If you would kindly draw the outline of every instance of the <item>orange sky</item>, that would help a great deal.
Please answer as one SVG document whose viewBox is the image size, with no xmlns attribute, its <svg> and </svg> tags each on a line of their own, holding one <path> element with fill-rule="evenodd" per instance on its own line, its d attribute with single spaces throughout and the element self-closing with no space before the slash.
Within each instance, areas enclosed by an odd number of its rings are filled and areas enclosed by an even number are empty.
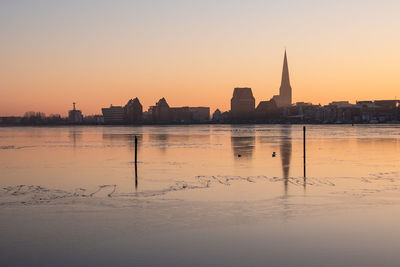
<svg viewBox="0 0 400 267">
<path fill-rule="evenodd" d="M 278 93 L 284 48 L 287 47 L 290 74 L 294 100 L 325 104 L 335 100 L 393 99 L 400 96 L 399 54 L 400 38 L 398 32 L 400 21 L 396 13 L 400 6 L 396 1 L 386 1 L 382 4 L 375 1 L 328 1 L 324 4 L 307 1 L 274 3 L 269 1 L 205 1 L 201 3 L 189 1 L 167 1 L 169 5 L 161 1 L 122 3 L 116 4 L 101 2 L 95 7 L 73 1 L 55 3 L 44 1 L 39 4 L 27 1 L 24 5 L 6 1 L 0 4 L 0 59 L 0 116 L 21 115 L 26 111 L 41 111 L 47 114 L 56 113 L 66 115 L 74 100 L 85 115 L 101 113 L 101 107 L 112 105 L 123 105 L 131 98 L 138 97 L 146 110 L 160 98 L 165 96 L 170 106 L 210 106 L 212 111 L 216 108 L 223 110 L 229 109 L 233 88 L 244 86 L 251 87 L 257 103 L 261 100 L 267 100 Z"/>
</svg>

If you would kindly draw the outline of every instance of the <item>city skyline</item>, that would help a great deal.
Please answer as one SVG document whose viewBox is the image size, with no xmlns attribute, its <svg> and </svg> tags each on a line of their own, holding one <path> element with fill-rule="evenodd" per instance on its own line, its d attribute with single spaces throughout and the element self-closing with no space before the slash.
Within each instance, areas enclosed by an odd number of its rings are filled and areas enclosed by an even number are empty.
<svg viewBox="0 0 400 267">
<path fill-rule="evenodd" d="M 286 48 L 285 47 L 282 69 L 280 86 L 278 90 L 279 94 L 271 97 L 269 101 L 261 99 L 257 100 L 252 95 L 252 88 L 248 87 L 235 87 L 234 94 L 234 98 L 237 90 L 250 90 L 249 92 L 253 100 L 253 111 L 254 111 L 257 103 L 257 107 L 268 102 L 273 101 L 277 107 L 289 107 L 297 104 L 301 105 L 306 104 L 310 104 L 321 105 L 321 103 L 315 103 L 300 101 L 294 103 L 292 99 L 293 91 L 291 86 Z M 82 114 L 82 110 L 79 110 L 79 116 L 86 115 L 98 115 L 104 112 L 104 107 L 100 107 L 101 112 L 89 114 Z M 332 101 L 326 104 L 344 102 L 350 103 L 350 101 L 343 99 L 337 101 Z M 73 101 L 73 110 L 68 110 L 68 117 L 71 118 L 71 112 L 75 110 L 75 106 L 77 103 Z M 110 107 L 121 108 L 122 110 L 122 105 L 110 103 Z M 40 111 L 25 111 L 24 114 L 29 113 L 38 112 L 43 114 L 47 114 L 41 111 Z M 149 105 L 145 111 L 151 111 L 153 105 Z M 231 105 L 227 110 L 222 110 L 223 112 L 228 111 L 232 111 L 232 102 Z M 187 101 L 181 105 L 184 107 L 188 107 Z M 216 107 L 214 111 L 222 109 Z M 72 120 L 77 122 L 83 119 L 74 120 L 76 119 Z M 50 113 L 54 115 L 59 115 L 61 113 L 56 114 L 54 113 Z M 136 101 L 139 101 L 138 97 L 135 97 Z M 382 99 L 376 99 L 372 101 L 379 100 L 384 100 Z M 161 100 L 166 100 L 163 96 Z M 359 99 L 354 102 L 359 102 Z M 370 99 L 366 100 L 370 102 Z M 63 117 L 64 114 L 61 115 Z"/>
<path fill-rule="evenodd" d="M 400 25 L 396 12 L 400 4 L 395 1 L 376 2 L 355 0 L 318 4 L 308 1 L 274 3 L 269 1 L 252 1 L 245 3 L 221 1 L 196 3 L 174 2 L 174 8 L 168 8 L 168 2 L 147 3 L 136 1 L 116 5 L 104 2 L 93 5 L 69 1 L 35 3 L 7 1 L 0 3 L 0 34 L 5 38 L 0 47 L 1 61 L 0 66 L 0 116 L 21 115 L 30 110 L 66 115 L 72 102 L 77 102 L 84 114 L 99 114 L 102 108 L 112 103 L 122 106 L 128 98 L 139 97 L 145 109 L 164 95 L 172 106 L 210 106 L 211 110 L 228 110 L 231 90 L 236 87 L 252 87 L 255 99 L 268 99 L 279 92 L 282 50 L 287 46 L 290 55 L 291 81 L 294 88 L 293 102 L 308 102 L 325 104 L 337 100 L 389 99 L 395 99 L 400 85 L 397 68 L 400 56 L 397 50 L 400 44 L 400 38 L 395 34 Z"/>
</svg>

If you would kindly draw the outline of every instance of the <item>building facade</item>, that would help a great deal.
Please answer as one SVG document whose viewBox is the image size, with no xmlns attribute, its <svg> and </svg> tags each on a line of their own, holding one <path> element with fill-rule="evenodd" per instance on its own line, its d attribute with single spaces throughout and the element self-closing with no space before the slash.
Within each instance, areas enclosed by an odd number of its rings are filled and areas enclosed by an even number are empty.
<svg viewBox="0 0 400 267">
<path fill-rule="evenodd" d="M 233 119 L 244 119 L 249 118 L 253 115 L 255 108 L 255 99 L 252 92 L 251 88 L 234 88 L 233 96 L 231 100 L 231 115 Z"/>
<path fill-rule="evenodd" d="M 171 121 L 171 111 L 169 106 L 167 102 L 163 96 L 154 106 L 150 106 L 148 112 L 153 122 L 165 123 Z"/>
<path fill-rule="evenodd" d="M 142 121 L 143 109 L 141 104 L 138 98 L 135 98 L 128 101 L 128 102 L 124 107 L 124 118 L 125 122 L 130 123 L 128 124 L 138 123 Z"/>
<path fill-rule="evenodd" d="M 74 101 L 73 106 L 73 110 L 70 110 L 68 114 L 68 122 L 73 123 L 82 123 L 83 119 L 82 113 L 81 110 L 76 110 L 76 104 Z"/>
<path fill-rule="evenodd" d="M 189 111 L 191 112 L 191 117 L 192 121 L 199 122 L 206 122 L 210 120 L 210 108 L 208 107 L 189 107 Z"/>
<path fill-rule="evenodd" d="M 102 108 L 102 112 L 105 124 L 120 124 L 124 122 L 124 113 L 125 115 L 124 108 L 121 106 L 116 106 L 110 105 L 110 107 L 108 108 Z"/>
</svg>

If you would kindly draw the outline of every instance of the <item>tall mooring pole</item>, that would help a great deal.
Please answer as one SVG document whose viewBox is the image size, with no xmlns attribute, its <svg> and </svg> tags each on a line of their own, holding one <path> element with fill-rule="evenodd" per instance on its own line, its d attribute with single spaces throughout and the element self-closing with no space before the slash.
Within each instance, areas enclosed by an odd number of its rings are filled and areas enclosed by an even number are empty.
<svg viewBox="0 0 400 267">
<path fill-rule="evenodd" d="M 138 182 L 137 167 L 137 145 L 138 143 L 137 136 L 135 136 L 135 162 L 134 160 L 135 168 L 135 186 L 136 190 L 138 186 Z"/>
<path fill-rule="evenodd" d="M 303 126 L 303 164 L 304 178 L 306 178 L 306 126 Z"/>
</svg>

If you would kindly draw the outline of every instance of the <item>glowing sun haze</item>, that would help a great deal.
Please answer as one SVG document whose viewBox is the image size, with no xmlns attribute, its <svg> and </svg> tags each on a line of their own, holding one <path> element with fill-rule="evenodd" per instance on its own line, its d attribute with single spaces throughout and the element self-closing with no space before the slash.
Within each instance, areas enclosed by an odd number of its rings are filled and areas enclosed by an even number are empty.
<svg viewBox="0 0 400 267">
<path fill-rule="evenodd" d="M 190 1 L 9 1 L 0 1 L 0 116 L 20 115 L 29 110 L 66 115 L 75 100 L 84 114 L 99 114 L 102 106 L 123 105 L 131 98 L 138 97 L 145 109 L 164 96 L 171 106 L 210 106 L 212 111 L 216 108 L 227 111 L 234 87 L 247 86 L 252 88 L 257 104 L 261 100 L 267 100 L 278 93 L 282 68 L 284 48 L 287 48 L 290 75 L 294 102 L 301 101 L 325 104 L 334 100 L 346 100 L 393 99 L 400 96 L 400 77 L 399 72 L 400 52 L 400 1 L 341 0 L 331 1 Z"/>
</svg>

